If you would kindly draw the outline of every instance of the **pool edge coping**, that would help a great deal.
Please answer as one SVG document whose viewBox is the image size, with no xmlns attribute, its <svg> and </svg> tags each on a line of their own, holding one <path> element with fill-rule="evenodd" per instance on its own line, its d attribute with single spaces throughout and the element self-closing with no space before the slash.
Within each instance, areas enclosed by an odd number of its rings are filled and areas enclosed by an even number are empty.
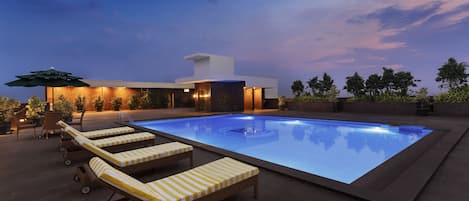
<svg viewBox="0 0 469 201">
<path fill-rule="evenodd" d="M 454 148 L 469 130 L 469 128 L 461 133 L 455 132 L 452 130 L 446 131 L 444 136 L 439 136 L 439 141 L 434 142 L 423 150 L 420 156 L 413 158 L 415 161 L 411 163 L 394 179 L 383 189 L 379 191 L 367 189 L 353 184 L 360 178 L 350 184 L 343 183 L 330 179 L 273 163 L 241 154 L 198 142 L 176 136 L 163 132 L 150 129 L 136 125 L 130 122 L 117 122 L 117 123 L 137 128 L 138 129 L 156 134 L 169 139 L 189 144 L 201 149 L 220 155 L 232 157 L 237 159 L 263 168 L 280 174 L 307 182 L 320 187 L 324 188 L 356 198 L 375 201 L 380 200 L 389 200 L 392 196 L 393 200 L 415 200 Z M 291 115 L 275 115 L 269 114 L 265 116 L 289 117 L 308 118 L 313 119 L 347 121 L 356 121 L 396 125 L 396 123 L 391 123 L 384 121 L 376 121 L 354 120 L 339 118 L 308 117 Z M 409 177 L 402 177 L 410 172 L 421 172 L 422 166 L 417 164 L 425 164 L 425 175 L 418 178 L 418 182 L 412 179 L 411 180 L 414 185 L 410 185 L 411 191 L 408 187 L 404 188 L 399 181 L 408 180 Z M 195 115 L 153 119 L 150 120 L 155 120 L 174 119 L 223 115 L 230 114 L 229 112 L 224 114 Z M 396 156 L 400 156 L 403 151 L 410 147 L 414 147 L 415 144 L 408 147 L 370 171 L 371 172 L 378 168 Z M 432 128 L 436 132 L 440 133 L 446 129 Z M 438 160 L 428 155 L 438 155 Z M 438 145 L 438 152 L 431 149 Z M 408 182 L 404 182 L 404 186 L 408 186 Z M 233 114 L 244 114 L 246 113 L 230 113 Z M 259 114 L 245 114 L 247 115 L 257 115 Z M 394 191 L 398 189 L 401 193 Z M 140 121 L 150 121 L 148 120 L 137 120 Z M 421 141 L 420 139 L 416 144 Z"/>
</svg>

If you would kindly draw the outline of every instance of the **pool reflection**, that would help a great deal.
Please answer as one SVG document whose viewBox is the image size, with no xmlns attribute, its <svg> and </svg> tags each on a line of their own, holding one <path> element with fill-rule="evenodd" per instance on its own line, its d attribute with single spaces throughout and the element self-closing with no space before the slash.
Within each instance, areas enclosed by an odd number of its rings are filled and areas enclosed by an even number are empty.
<svg viewBox="0 0 469 201">
<path fill-rule="evenodd" d="M 318 175 L 346 183 L 350 183 L 420 139 L 432 130 L 422 130 L 422 132 L 402 132 L 399 128 L 381 124 L 357 122 L 350 122 L 278 117 L 247 115 L 221 115 L 209 117 L 168 120 L 141 123 L 142 126 L 217 147 L 285 166 Z"/>
</svg>

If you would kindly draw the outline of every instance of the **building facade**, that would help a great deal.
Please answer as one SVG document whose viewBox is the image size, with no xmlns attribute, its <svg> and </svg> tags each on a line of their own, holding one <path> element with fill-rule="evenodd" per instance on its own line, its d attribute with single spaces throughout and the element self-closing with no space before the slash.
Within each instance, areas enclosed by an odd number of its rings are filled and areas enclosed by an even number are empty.
<svg viewBox="0 0 469 201">
<path fill-rule="evenodd" d="M 272 78 L 237 75 L 234 72 L 234 66 L 235 62 L 233 58 L 219 55 L 200 53 L 185 56 L 184 59 L 194 62 L 194 74 L 191 76 L 177 79 L 175 83 L 184 84 L 194 84 L 194 100 L 197 111 L 218 112 L 234 112 L 246 110 L 262 109 L 271 104 L 266 103 L 270 101 L 276 101 L 278 97 L 278 81 Z"/>
<path fill-rule="evenodd" d="M 194 75 L 177 79 L 174 83 L 150 82 L 136 82 L 109 80 L 82 80 L 91 85 L 88 87 L 57 87 L 53 88 L 49 87 L 46 90 L 46 98 L 49 103 L 57 99 L 60 95 L 64 95 L 72 104 L 78 96 L 84 96 L 86 100 L 85 108 L 88 110 L 94 110 L 93 101 L 99 97 L 104 98 L 104 110 L 111 110 L 112 106 L 111 102 L 113 98 L 123 98 L 121 109 L 128 109 L 128 102 L 132 96 L 142 96 L 143 92 L 149 94 L 152 103 L 151 108 L 161 108 L 194 107 L 196 111 L 212 112 L 237 112 L 247 110 L 270 108 L 276 107 L 276 103 L 278 96 L 278 80 L 270 78 L 240 75 L 236 75 L 234 67 L 235 62 L 233 58 L 220 55 L 197 53 L 184 57 L 185 60 L 193 61 L 194 67 Z"/>
</svg>

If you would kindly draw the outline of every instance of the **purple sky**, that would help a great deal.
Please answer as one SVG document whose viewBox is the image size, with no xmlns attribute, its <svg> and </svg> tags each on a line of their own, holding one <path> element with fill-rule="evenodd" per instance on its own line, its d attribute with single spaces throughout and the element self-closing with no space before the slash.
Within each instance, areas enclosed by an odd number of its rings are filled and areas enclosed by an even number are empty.
<svg viewBox="0 0 469 201">
<path fill-rule="evenodd" d="M 346 77 L 356 71 L 363 76 L 380 72 L 383 66 L 405 71 L 411 71 L 420 82 L 418 87 L 428 87 L 432 94 L 441 92 L 434 80 L 439 67 L 451 56 L 469 63 L 469 0 L 326 0 L 322 1 L 300 0 L 278 0 L 264 1 L 242 0 L 233 1 L 223 0 L 211 0 L 187 1 L 183 0 L 161 1 L 130 1 L 20 0 L 2 0 L 0 4 L 0 95 L 14 97 L 24 101 L 31 95 L 43 95 L 43 88 L 8 88 L 2 84 L 15 79 L 15 75 L 28 73 L 33 70 L 45 69 L 51 66 L 90 79 L 107 79 L 139 81 L 173 82 L 177 78 L 192 75 L 192 63 L 182 59 L 186 55 L 198 52 L 226 55 L 236 57 L 236 74 L 254 75 L 271 77 L 279 79 L 279 94 L 291 96 L 290 86 L 294 79 L 306 80 L 324 72 L 330 73 L 341 90 Z"/>
</svg>

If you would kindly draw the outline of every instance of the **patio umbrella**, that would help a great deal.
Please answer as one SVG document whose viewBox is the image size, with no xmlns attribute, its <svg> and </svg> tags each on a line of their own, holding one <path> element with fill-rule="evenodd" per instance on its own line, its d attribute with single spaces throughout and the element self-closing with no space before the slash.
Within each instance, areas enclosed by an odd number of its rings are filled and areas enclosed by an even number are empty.
<svg viewBox="0 0 469 201">
<path fill-rule="evenodd" d="M 4 84 L 10 86 L 34 87 L 39 86 L 52 87 L 52 105 L 54 102 L 54 87 L 58 87 L 71 86 L 78 87 L 88 86 L 90 85 L 82 81 L 81 82 L 81 77 L 74 76 L 70 73 L 56 70 L 52 66 L 50 69 L 41 71 L 32 71 L 31 74 L 25 75 L 20 75 L 16 76 L 18 79 Z"/>
</svg>

